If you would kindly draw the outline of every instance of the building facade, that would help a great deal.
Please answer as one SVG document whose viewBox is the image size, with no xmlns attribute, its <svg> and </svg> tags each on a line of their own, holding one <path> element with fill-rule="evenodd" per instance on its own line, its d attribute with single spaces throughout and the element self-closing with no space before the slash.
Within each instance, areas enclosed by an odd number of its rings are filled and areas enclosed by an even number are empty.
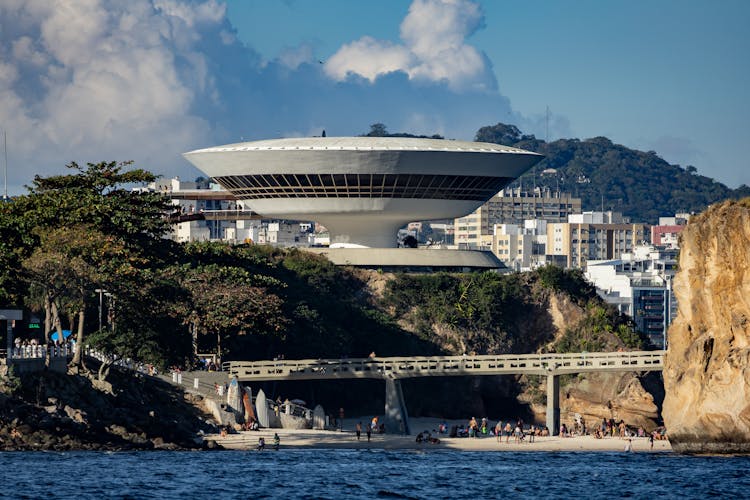
<svg viewBox="0 0 750 500">
<path fill-rule="evenodd" d="M 631 317 L 635 323 L 638 330 L 646 334 L 655 346 L 666 348 L 668 328 L 677 313 L 677 302 L 672 290 L 672 282 L 677 269 L 677 259 L 678 251 L 674 249 L 661 249 L 653 246 L 640 245 L 617 259 L 607 260 L 589 261 L 585 275 L 597 288 L 597 293 L 607 302 L 616 306 L 620 312 Z"/>
<path fill-rule="evenodd" d="M 569 215 L 581 212 L 581 198 L 574 198 L 570 194 L 538 189 L 530 193 L 519 189 L 502 190 L 473 212 L 463 217 L 455 219 L 455 243 L 461 248 L 491 248 L 495 224 L 510 224 L 523 226 L 526 220 L 543 220 L 549 222 L 566 222 Z"/>
<path fill-rule="evenodd" d="M 599 260 L 618 259 L 624 254 L 632 251 L 635 246 L 648 243 L 649 235 L 647 225 L 640 223 L 628 223 L 623 219 L 621 214 L 614 212 L 584 212 L 586 213 L 570 215 L 568 223 L 551 223 L 547 225 L 547 237 L 546 250 L 548 255 L 564 258 L 566 268 L 586 268 L 589 260 Z"/>
<path fill-rule="evenodd" d="M 492 246 L 493 253 L 509 268 L 516 271 L 527 271 L 549 263 L 546 253 L 547 231 L 547 220 L 525 220 L 523 225 L 511 224 L 496 224 L 493 231 Z"/>
<path fill-rule="evenodd" d="M 690 218 L 690 214 L 677 214 L 673 217 L 659 217 L 659 223 L 651 228 L 651 241 L 653 245 L 675 248 L 679 248 L 679 235 L 684 228 Z"/>
</svg>

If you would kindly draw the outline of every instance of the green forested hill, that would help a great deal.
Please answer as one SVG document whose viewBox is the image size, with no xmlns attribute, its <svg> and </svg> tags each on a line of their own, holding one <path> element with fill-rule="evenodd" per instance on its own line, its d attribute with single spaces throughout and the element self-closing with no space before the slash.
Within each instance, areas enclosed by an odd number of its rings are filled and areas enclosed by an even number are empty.
<svg viewBox="0 0 750 500">
<path fill-rule="evenodd" d="M 573 139 L 562 139 L 548 143 L 531 135 L 523 135 L 516 126 L 499 123 L 492 126 L 482 127 L 476 134 L 476 140 L 512 146 L 544 154 L 546 158 L 517 182 L 529 187 L 534 184 L 571 193 L 581 198 L 584 210 L 610 209 L 621 212 L 636 222 L 656 223 L 659 216 L 670 216 L 677 212 L 695 212 L 704 210 L 709 204 L 729 198 L 740 198 L 750 195 L 750 188 L 745 185 L 732 189 L 708 177 L 697 174 L 695 168 L 669 164 L 652 151 L 646 152 L 635 150 L 613 143 L 603 136 L 585 140 Z M 548 169 L 554 169 L 556 173 L 541 174 Z"/>
</svg>

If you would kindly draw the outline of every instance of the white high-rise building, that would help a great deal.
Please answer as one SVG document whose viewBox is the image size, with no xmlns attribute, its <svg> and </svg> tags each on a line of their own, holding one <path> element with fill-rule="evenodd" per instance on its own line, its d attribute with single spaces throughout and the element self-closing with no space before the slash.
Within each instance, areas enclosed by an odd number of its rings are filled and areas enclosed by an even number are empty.
<svg viewBox="0 0 750 500">
<path fill-rule="evenodd" d="M 660 347 L 666 347 L 666 333 L 677 312 L 677 304 L 672 289 L 672 283 L 677 267 L 677 250 L 669 249 L 665 250 L 649 246 L 642 245 L 635 247 L 631 253 L 623 254 L 619 259 L 607 260 L 589 261 L 585 274 L 588 280 L 595 285 L 600 296 L 607 302 L 616 306 L 619 311 L 631 317 L 639 330 L 646 334 L 654 344 Z"/>
</svg>

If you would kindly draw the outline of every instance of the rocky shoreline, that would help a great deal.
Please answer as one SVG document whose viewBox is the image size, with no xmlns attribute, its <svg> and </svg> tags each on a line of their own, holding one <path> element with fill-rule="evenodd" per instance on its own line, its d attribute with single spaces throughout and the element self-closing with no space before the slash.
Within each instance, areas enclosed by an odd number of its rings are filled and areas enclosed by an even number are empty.
<svg viewBox="0 0 750 500">
<path fill-rule="evenodd" d="M 57 451 L 80 450 L 119 451 L 130 450 L 190 450 L 212 448 L 199 436 L 204 433 L 217 432 L 217 428 L 202 411 L 200 397 L 186 394 L 182 390 L 156 378 L 113 371 L 104 385 L 86 375 L 64 374 L 49 372 L 6 378 L 6 386 L 0 394 L 0 450 L 9 451 L 34 450 L 50 450 Z"/>
</svg>

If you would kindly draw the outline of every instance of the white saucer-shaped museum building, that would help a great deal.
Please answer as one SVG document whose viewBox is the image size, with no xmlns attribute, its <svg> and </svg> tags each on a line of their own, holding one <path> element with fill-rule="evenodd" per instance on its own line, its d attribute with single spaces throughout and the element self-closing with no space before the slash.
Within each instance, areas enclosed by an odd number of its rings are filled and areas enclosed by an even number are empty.
<svg viewBox="0 0 750 500">
<path fill-rule="evenodd" d="M 225 145 L 192 151 L 183 156 L 243 202 L 245 206 L 264 217 L 293 220 L 311 220 L 323 224 L 330 232 L 331 247 L 360 248 L 395 248 L 397 231 L 409 222 L 460 217 L 473 211 L 505 186 L 543 158 L 538 154 L 498 144 L 431 139 L 380 137 L 316 137 L 266 140 Z"/>
</svg>

